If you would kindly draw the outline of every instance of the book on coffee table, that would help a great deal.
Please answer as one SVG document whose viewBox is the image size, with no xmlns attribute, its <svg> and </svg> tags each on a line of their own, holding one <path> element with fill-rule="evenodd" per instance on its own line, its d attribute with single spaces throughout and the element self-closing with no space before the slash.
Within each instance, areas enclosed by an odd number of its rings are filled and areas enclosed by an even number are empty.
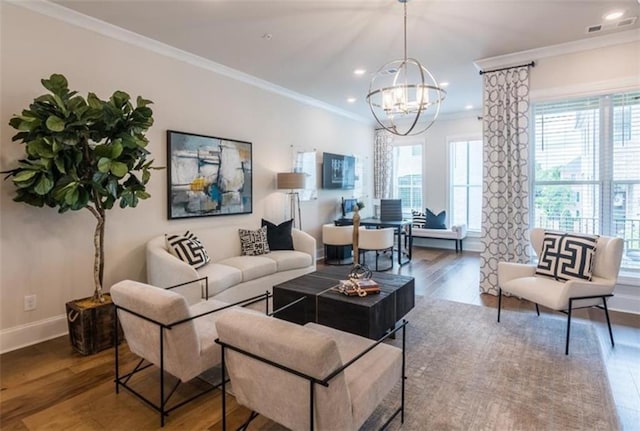
<svg viewBox="0 0 640 431">
<path fill-rule="evenodd" d="M 371 279 L 365 279 L 361 280 L 340 280 L 339 291 L 340 291 L 348 296 L 363 296 L 372 294 L 376 294 L 380 292 L 380 288 L 377 282 Z"/>
</svg>

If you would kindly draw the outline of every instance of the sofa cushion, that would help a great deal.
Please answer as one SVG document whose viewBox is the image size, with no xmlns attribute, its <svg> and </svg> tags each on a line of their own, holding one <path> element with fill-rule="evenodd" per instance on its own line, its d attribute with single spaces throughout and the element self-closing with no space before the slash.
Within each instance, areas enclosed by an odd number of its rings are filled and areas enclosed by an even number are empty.
<svg viewBox="0 0 640 431">
<path fill-rule="evenodd" d="M 556 232 L 545 232 L 542 246 L 542 250 L 538 265 L 536 269 L 536 274 L 553 277 L 559 280 L 579 279 L 590 280 L 592 276 L 592 268 L 598 236 L 578 234 L 571 234 Z"/>
<path fill-rule="evenodd" d="M 222 260 L 223 261 L 217 262 L 222 265 L 227 265 L 236 268 L 242 272 L 242 281 L 247 281 L 272 274 L 277 271 L 277 265 L 275 260 L 262 256 L 238 256 Z"/>
<path fill-rule="evenodd" d="M 310 255 L 306 253 L 297 251 L 287 251 L 282 250 L 278 251 L 274 251 L 262 256 L 264 257 L 272 259 L 277 263 L 277 271 L 283 271 L 307 267 L 312 265 L 312 260 Z"/>
<path fill-rule="evenodd" d="M 267 242 L 271 251 L 278 250 L 294 250 L 292 234 L 293 219 L 284 222 L 278 225 L 264 219 L 262 219 L 262 226 L 266 226 L 267 230 Z"/>
<path fill-rule="evenodd" d="M 235 267 L 218 263 L 210 263 L 210 264 L 198 270 L 198 275 L 201 277 L 208 277 L 209 289 L 209 296 L 217 294 L 230 287 L 242 282 L 242 271 Z"/>
<path fill-rule="evenodd" d="M 434 214 L 431 210 L 427 208 L 425 213 L 426 217 L 425 226 L 423 227 L 430 229 L 446 229 L 446 211 L 441 211 L 438 215 Z"/>
<path fill-rule="evenodd" d="M 267 230 L 266 225 L 256 230 L 238 229 L 241 243 L 241 254 L 248 256 L 256 256 L 268 253 L 270 251 L 267 239 Z"/>
<path fill-rule="evenodd" d="M 202 267 L 207 264 L 210 260 L 207 252 L 200 240 L 194 234 L 187 230 L 183 235 L 176 234 L 172 235 L 165 235 L 166 247 L 171 254 L 197 269 Z"/>
</svg>

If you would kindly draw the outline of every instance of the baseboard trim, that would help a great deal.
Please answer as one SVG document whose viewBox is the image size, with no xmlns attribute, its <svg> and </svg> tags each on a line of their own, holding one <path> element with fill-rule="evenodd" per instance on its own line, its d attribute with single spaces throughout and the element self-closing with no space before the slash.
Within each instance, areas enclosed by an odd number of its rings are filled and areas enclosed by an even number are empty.
<svg viewBox="0 0 640 431">
<path fill-rule="evenodd" d="M 13 327 L 0 331 L 0 354 L 5 353 L 21 348 L 25 347 L 67 334 L 68 332 L 66 315 L 62 314 L 57 316 Z"/>
</svg>

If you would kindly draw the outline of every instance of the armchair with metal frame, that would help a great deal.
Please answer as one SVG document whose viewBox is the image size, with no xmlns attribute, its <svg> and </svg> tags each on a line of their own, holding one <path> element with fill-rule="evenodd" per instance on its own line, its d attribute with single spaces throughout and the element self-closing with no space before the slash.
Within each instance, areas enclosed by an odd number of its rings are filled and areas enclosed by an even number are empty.
<svg viewBox="0 0 640 431">
<path fill-rule="evenodd" d="M 384 428 L 399 414 L 404 423 L 405 349 L 406 342 L 405 329 L 408 322 L 404 320 L 376 341 L 313 323 L 302 326 L 265 315 L 249 314 L 240 308 L 227 312 L 215 322 L 219 338 L 215 341 L 222 347 L 222 369 L 227 371 L 237 402 L 252 410 L 247 421 L 238 429 L 246 429 L 251 421 L 260 414 L 290 429 L 353 430 L 359 429 L 400 379 L 400 405 L 380 428 Z M 382 342 L 402 329 L 402 349 Z M 225 376 L 223 375 L 222 392 L 223 430 L 227 430 L 226 409 Z"/>
<path fill-rule="evenodd" d="M 605 236 L 599 236 L 596 243 L 592 266 L 592 276 L 590 280 L 572 279 L 564 281 L 545 276 L 536 274 L 536 265 L 519 263 L 503 262 L 498 263 L 498 311 L 497 321 L 500 322 L 500 316 L 503 292 L 535 303 L 536 312 L 540 316 L 539 305 L 558 311 L 567 315 L 567 325 L 565 349 L 565 354 L 568 356 L 572 313 L 574 309 L 596 307 L 604 310 L 610 337 L 611 345 L 615 346 L 611 327 L 606 299 L 612 297 L 620 268 L 623 249 L 623 239 Z M 545 230 L 540 228 L 532 228 L 530 234 L 531 244 L 537 256 L 542 255 Z"/>
<path fill-rule="evenodd" d="M 165 425 L 165 417 L 174 410 L 220 386 L 215 384 L 169 407 L 168 403 L 180 384 L 191 380 L 221 363 L 220 347 L 214 341 L 217 336 L 215 329 L 215 321 L 233 307 L 251 304 L 265 300 L 268 312 L 268 292 L 231 304 L 213 300 L 205 300 L 189 307 L 184 296 L 171 290 L 191 283 L 204 281 L 206 299 L 208 295 L 208 282 L 207 277 L 165 289 L 130 280 L 124 280 L 112 286 L 110 291 L 118 317 L 115 321 L 115 390 L 117 394 L 123 387 L 159 413 L 161 426 Z M 159 368 L 160 377 L 159 390 L 159 403 L 153 402 L 130 384 L 131 377 L 152 366 Z M 121 375 L 120 370 L 118 340 L 118 330 L 119 320 L 122 327 L 129 349 L 140 358 L 133 370 Z M 178 379 L 165 397 L 165 372 Z"/>
</svg>

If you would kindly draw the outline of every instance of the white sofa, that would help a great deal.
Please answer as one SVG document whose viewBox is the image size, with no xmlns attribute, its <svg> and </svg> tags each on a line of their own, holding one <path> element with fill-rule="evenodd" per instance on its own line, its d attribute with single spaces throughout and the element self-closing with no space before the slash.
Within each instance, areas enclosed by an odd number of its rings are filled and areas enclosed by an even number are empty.
<svg viewBox="0 0 640 431">
<path fill-rule="evenodd" d="M 241 256 L 241 246 L 238 228 L 226 226 L 192 231 L 203 244 L 212 262 L 196 270 L 187 263 L 177 258 L 166 249 L 165 234 L 151 239 L 146 246 L 147 282 L 152 285 L 160 287 L 167 287 L 195 280 L 207 276 L 209 297 L 231 303 L 270 291 L 274 285 L 316 270 L 316 241 L 311 235 L 297 229 L 292 230 L 294 250 L 281 250 L 258 256 Z M 200 288 L 196 286 L 190 290 L 189 298 L 190 302 L 200 295 Z"/>
<path fill-rule="evenodd" d="M 412 237 L 415 238 L 446 239 L 455 241 L 455 245 L 456 253 L 462 252 L 462 240 L 467 236 L 467 229 L 465 223 L 460 225 L 454 225 L 447 229 L 433 229 L 412 227 Z"/>
</svg>

